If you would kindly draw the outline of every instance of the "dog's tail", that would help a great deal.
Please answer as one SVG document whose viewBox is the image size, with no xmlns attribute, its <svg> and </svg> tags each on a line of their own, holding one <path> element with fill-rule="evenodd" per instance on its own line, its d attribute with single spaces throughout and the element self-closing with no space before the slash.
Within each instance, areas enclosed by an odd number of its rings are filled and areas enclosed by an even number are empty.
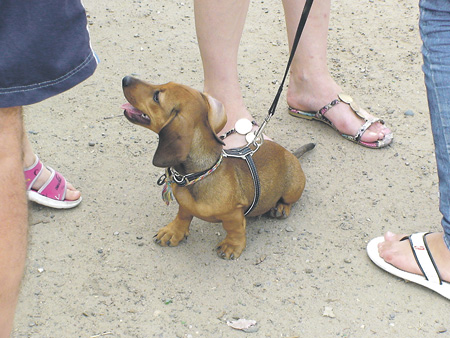
<svg viewBox="0 0 450 338">
<path fill-rule="evenodd" d="M 315 144 L 313 143 L 309 143 L 304 145 L 292 153 L 298 158 L 299 158 L 307 152 L 315 148 Z"/>
</svg>

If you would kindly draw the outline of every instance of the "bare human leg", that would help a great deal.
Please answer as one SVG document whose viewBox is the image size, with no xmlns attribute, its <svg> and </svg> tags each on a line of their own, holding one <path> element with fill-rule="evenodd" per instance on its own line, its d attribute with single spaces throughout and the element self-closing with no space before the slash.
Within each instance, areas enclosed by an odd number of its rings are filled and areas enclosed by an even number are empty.
<svg viewBox="0 0 450 338">
<path fill-rule="evenodd" d="M 0 337 L 9 337 L 12 328 L 14 315 L 26 259 L 28 210 L 25 189 L 25 181 L 23 173 L 23 153 L 22 148 L 23 128 L 21 107 L 0 108 L 0 166 L 3 170 L 0 170 Z"/>
<path fill-rule="evenodd" d="M 224 133 L 233 128 L 237 120 L 244 118 L 253 120 L 245 105 L 239 82 L 237 64 L 239 46 L 249 5 L 249 0 L 196 0 L 194 3 L 195 19 L 197 35 L 204 71 L 204 91 L 223 103 L 227 116 L 227 123 L 219 135 Z M 225 138 L 226 148 L 234 148 L 245 145 L 245 139 L 235 134 Z"/>
<path fill-rule="evenodd" d="M 336 98 L 343 91 L 330 75 L 327 65 L 327 40 L 330 11 L 330 0 L 319 0 L 314 2 L 292 64 L 287 95 L 288 106 L 305 111 L 317 111 Z M 342 133 L 354 135 L 363 124 L 363 121 L 355 115 L 348 105 L 340 104 L 330 109 L 326 116 L 336 127 Z M 283 0 L 289 44 L 292 46 L 298 24 L 304 5 L 304 1 L 292 0 Z M 391 131 L 379 123 L 375 123 L 364 133 L 361 139 L 367 142 L 373 142 L 382 138 Z M 370 114 L 364 111 L 366 118 L 373 118 Z"/>
</svg>

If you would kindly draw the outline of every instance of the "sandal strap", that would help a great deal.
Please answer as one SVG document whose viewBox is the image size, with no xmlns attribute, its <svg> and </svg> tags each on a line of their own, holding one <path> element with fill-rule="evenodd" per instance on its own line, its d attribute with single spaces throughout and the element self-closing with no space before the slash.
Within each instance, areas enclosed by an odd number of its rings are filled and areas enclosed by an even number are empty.
<svg viewBox="0 0 450 338">
<path fill-rule="evenodd" d="M 35 182 L 41 174 L 43 170 L 43 165 L 41 161 L 39 159 L 37 155 L 35 155 L 36 159 L 34 163 L 29 167 L 24 169 L 24 172 L 26 184 L 26 189 L 27 191 L 31 190 L 32 187 Z"/>
<path fill-rule="evenodd" d="M 431 232 L 423 232 L 419 233 L 415 233 L 408 237 L 411 248 L 414 254 L 415 259 L 418 265 L 424 276 L 428 281 L 439 284 L 442 284 L 442 279 L 439 272 L 436 264 L 433 258 L 427 243 L 426 236 Z"/>
<path fill-rule="evenodd" d="M 360 109 L 359 105 L 355 102 L 351 96 L 343 93 L 339 93 L 337 99 L 335 99 L 326 105 L 324 106 L 315 113 L 316 118 L 320 119 L 324 119 L 329 122 L 329 121 L 325 116 L 326 113 L 332 108 L 336 105 L 341 102 L 350 106 L 350 107 L 357 116 L 365 120 L 367 120 L 365 117 L 360 114 Z"/>
<path fill-rule="evenodd" d="M 329 121 L 325 116 L 325 115 L 330 109 L 342 101 L 338 100 L 340 99 L 335 99 L 328 104 L 323 107 L 317 111 L 316 116 L 317 118 L 322 119 Z"/>
<path fill-rule="evenodd" d="M 232 128 L 232 129 L 219 136 L 220 139 L 223 140 L 227 137 L 235 133 L 238 133 L 235 127 Z M 257 122 L 254 120 L 252 120 L 251 123 L 254 126 L 258 126 Z"/>
<path fill-rule="evenodd" d="M 55 200 L 64 201 L 66 193 L 67 187 L 65 178 L 61 174 L 50 167 L 46 167 L 50 170 L 51 174 L 49 178 L 45 183 L 39 190 L 38 193 L 42 195 L 50 198 Z"/>
<path fill-rule="evenodd" d="M 378 118 L 374 118 L 370 120 L 366 120 L 366 121 L 360 128 L 357 132 L 354 137 L 355 141 L 357 141 L 358 142 L 366 131 L 370 126 L 377 122 L 384 124 L 384 121 Z"/>
</svg>

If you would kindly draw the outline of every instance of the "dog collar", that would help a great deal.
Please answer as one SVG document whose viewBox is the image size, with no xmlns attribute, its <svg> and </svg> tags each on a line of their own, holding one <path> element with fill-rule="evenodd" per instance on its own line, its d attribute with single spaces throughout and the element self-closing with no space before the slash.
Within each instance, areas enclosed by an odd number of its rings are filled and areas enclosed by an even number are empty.
<svg viewBox="0 0 450 338">
<path fill-rule="evenodd" d="M 162 199 L 166 202 L 167 206 L 173 199 L 173 195 L 171 185 L 173 182 L 182 187 L 186 186 L 191 185 L 203 179 L 211 174 L 218 168 L 221 163 L 223 159 L 223 154 L 221 154 L 218 160 L 214 166 L 209 169 L 205 170 L 201 172 L 184 175 L 182 175 L 179 173 L 172 167 L 167 168 L 165 173 L 158 179 L 157 184 L 160 185 L 164 185 L 162 193 Z"/>
<path fill-rule="evenodd" d="M 170 179 L 175 183 L 180 186 L 187 186 L 195 183 L 203 179 L 214 172 L 218 168 L 221 163 L 223 158 L 223 154 L 221 154 L 218 160 L 214 166 L 209 169 L 205 170 L 201 172 L 184 175 L 182 175 L 179 173 L 172 167 L 167 168 L 168 178 Z"/>
</svg>

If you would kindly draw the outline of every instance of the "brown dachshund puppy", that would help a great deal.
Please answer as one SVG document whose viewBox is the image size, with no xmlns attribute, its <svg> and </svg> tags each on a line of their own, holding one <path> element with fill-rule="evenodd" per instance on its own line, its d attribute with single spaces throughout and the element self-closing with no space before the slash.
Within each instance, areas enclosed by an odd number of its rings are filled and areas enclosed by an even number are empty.
<svg viewBox="0 0 450 338">
<path fill-rule="evenodd" d="M 153 85 L 128 76 L 122 80 L 124 95 L 130 104 L 123 105 L 125 115 L 129 121 L 147 128 L 159 134 L 159 143 L 153 159 L 153 164 L 158 167 L 171 168 L 182 175 L 204 171 L 214 166 L 222 155 L 223 143 L 216 135 L 226 123 L 226 116 L 222 104 L 213 98 L 192 88 L 171 82 L 163 85 Z M 179 206 L 178 214 L 172 222 L 159 230 L 155 241 L 163 246 L 177 246 L 180 241 L 188 236 L 190 224 L 194 216 L 208 222 L 221 222 L 227 233 L 226 238 L 217 246 L 217 252 L 220 257 L 227 259 L 235 259 L 240 256 L 246 245 L 246 221 L 244 214 L 252 203 L 254 196 L 254 185 L 248 165 L 244 159 L 224 157 L 221 163 L 214 172 L 194 184 L 185 186 L 170 184 Z M 260 180 L 260 197 L 258 203 L 248 216 L 256 216 L 269 212 L 273 217 L 284 218 L 289 215 L 292 204 L 300 198 L 305 186 L 305 177 L 298 158 L 278 144 L 265 140 L 253 156 Z M 312 144 L 307 150 L 312 149 Z"/>
</svg>

